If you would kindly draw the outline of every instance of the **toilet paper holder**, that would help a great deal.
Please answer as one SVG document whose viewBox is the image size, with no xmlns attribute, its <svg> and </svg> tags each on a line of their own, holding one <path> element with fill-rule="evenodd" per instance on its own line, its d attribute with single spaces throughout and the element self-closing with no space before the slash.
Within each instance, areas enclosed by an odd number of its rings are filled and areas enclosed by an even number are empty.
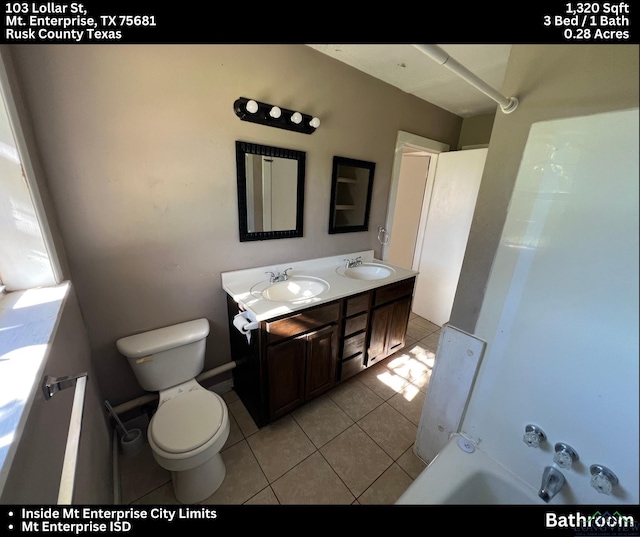
<svg viewBox="0 0 640 537">
<path fill-rule="evenodd" d="M 247 342 L 250 343 L 251 331 L 257 329 L 259 326 L 259 322 L 251 320 L 248 316 L 248 312 L 242 312 L 234 316 L 233 323 L 234 326 L 239 332 L 247 337 Z"/>
<path fill-rule="evenodd" d="M 234 317 L 234 325 L 241 333 L 245 333 L 258 328 L 259 324 L 257 321 L 252 321 L 248 316 L 247 312 L 241 312 Z"/>
</svg>

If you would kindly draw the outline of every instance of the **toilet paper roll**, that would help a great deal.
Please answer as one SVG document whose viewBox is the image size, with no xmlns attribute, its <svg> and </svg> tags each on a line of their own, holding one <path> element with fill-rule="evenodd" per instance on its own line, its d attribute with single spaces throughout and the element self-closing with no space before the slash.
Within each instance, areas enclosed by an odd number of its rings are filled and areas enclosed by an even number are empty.
<svg viewBox="0 0 640 537">
<path fill-rule="evenodd" d="M 246 317 L 245 313 L 240 313 L 235 316 L 233 320 L 233 324 L 238 331 L 243 334 L 246 335 L 248 343 L 250 343 L 251 334 L 251 330 L 256 329 L 259 324 L 257 321 L 252 321 Z"/>
</svg>

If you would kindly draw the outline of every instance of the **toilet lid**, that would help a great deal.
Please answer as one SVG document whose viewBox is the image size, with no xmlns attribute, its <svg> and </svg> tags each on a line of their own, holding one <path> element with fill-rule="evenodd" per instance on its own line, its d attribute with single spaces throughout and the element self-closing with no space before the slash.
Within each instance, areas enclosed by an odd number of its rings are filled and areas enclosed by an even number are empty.
<svg viewBox="0 0 640 537">
<path fill-rule="evenodd" d="M 152 420 L 150 430 L 153 439 L 160 449 L 172 453 L 182 453 L 196 449 L 208 441 L 218 430 L 222 424 L 223 412 L 223 407 L 217 396 L 205 389 L 199 389 L 171 398 L 159 407 Z"/>
</svg>

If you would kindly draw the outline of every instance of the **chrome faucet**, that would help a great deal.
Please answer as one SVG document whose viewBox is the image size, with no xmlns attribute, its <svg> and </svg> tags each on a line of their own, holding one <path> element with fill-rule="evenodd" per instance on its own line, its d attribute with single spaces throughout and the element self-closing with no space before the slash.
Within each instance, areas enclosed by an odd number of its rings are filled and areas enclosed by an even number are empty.
<svg viewBox="0 0 640 537">
<path fill-rule="evenodd" d="M 564 475 L 559 470 L 554 467 L 549 466 L 544 469 L 541 486 L 538 494 L 541 499 L 548 503 L 562 488 L 565 482 Z"/>
<path fill-rule="evenodd" d="M 288 279 L 288 271 L 292 270 L 292 268 L 291 267 L 281 272 L 274 272 L 276 273 L 269 271 L 265 273 L 270 275 L 269 282 L 272 283 L 280 282 L 285 281 Z"/>
<path fill-rule="evenodd" d="M 351 259 L 344 259 L 346 268 L 350 268 L 362 265 L 362 259 L 360 255 L 359 257 L 349 260 Z"/>
</svg>

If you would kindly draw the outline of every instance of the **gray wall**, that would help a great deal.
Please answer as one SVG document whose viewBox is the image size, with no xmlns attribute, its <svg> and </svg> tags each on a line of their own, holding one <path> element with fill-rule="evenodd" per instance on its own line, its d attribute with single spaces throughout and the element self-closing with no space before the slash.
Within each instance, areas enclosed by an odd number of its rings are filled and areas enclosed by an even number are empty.
<svg viewBox="0 0 640 537">
<path fill-rule="evenodd" d="M 369 249 L 380 251 L 375 229 L 384 223 L 396 137 L 399 129 L 456 146 L 463 120 L 302 45 L 271 45 L 65 46 L 31 45 L 10 47 L 49 190 L 57 214 L 71 274 L 86 323 L 96 371 L 105 395 L 114 405 L 142 394 L 124 358 L 115 350 L 115 340 L 129 334 L 199 317 L 208 317 L 212 328 L 207 344 L 206 369 L 230 360 L 225 299 L 219 274 L 225 271 Z M 237 139 L 307 152 L 304 232 L 303 238 L 247 243 L 239 243 L 234 143 Z M 370 232 L 328 235 L 328 223 L 332 156 L 337 155 L 376 162 Z M 240 121 L 233 112 L 233 102 L 241 95 L 321 117 L 321 128 L 310 136 Z"/>
<path fill-rule="evenodd" d="M 113 489 L 111 449 L 111 430 L 107 422 L 102 396 L 91 360 L 88 339 L 73 286 L 62 308 L 59 322 L 51 344 L 44 375 L 60 377 L 84 372 L 88 373 L 73 500 L 74 504 L 113 504 Z M 34 400 L 10 470 L 0 498 L 0 503 L 13 504 L 56 504 L 74 393 L 74 387 L 57 392 L 49 401 L 45 400 L 42 390 L 37 387 Z"/>
<path fill-rule="evenodd" d="M 512 50 L 502 90 L 503 95 L 518 97 L 520 103 L 516 112 L 506 115 L 498 111 L 493 127 L 488 154 L 452 312 L 450 324 L 473 334 L 482 303 L 487 282 L 506 216 L 508 206 L 530 127 L 535 122 L 559 118 L 572 117 L 628 108 L 638 107 L 639 95 L 638 45 L 515 45 Z M 602 186 L 606 189 L 606 176 Z"/>
<path fill-rule="evenodd" d="M 466 146 L 488 145 L 496 114 L 492 114 L 485 114 L 466 118 L 463 123 L 457 148 L 460 149 Z"/>
</svg>

